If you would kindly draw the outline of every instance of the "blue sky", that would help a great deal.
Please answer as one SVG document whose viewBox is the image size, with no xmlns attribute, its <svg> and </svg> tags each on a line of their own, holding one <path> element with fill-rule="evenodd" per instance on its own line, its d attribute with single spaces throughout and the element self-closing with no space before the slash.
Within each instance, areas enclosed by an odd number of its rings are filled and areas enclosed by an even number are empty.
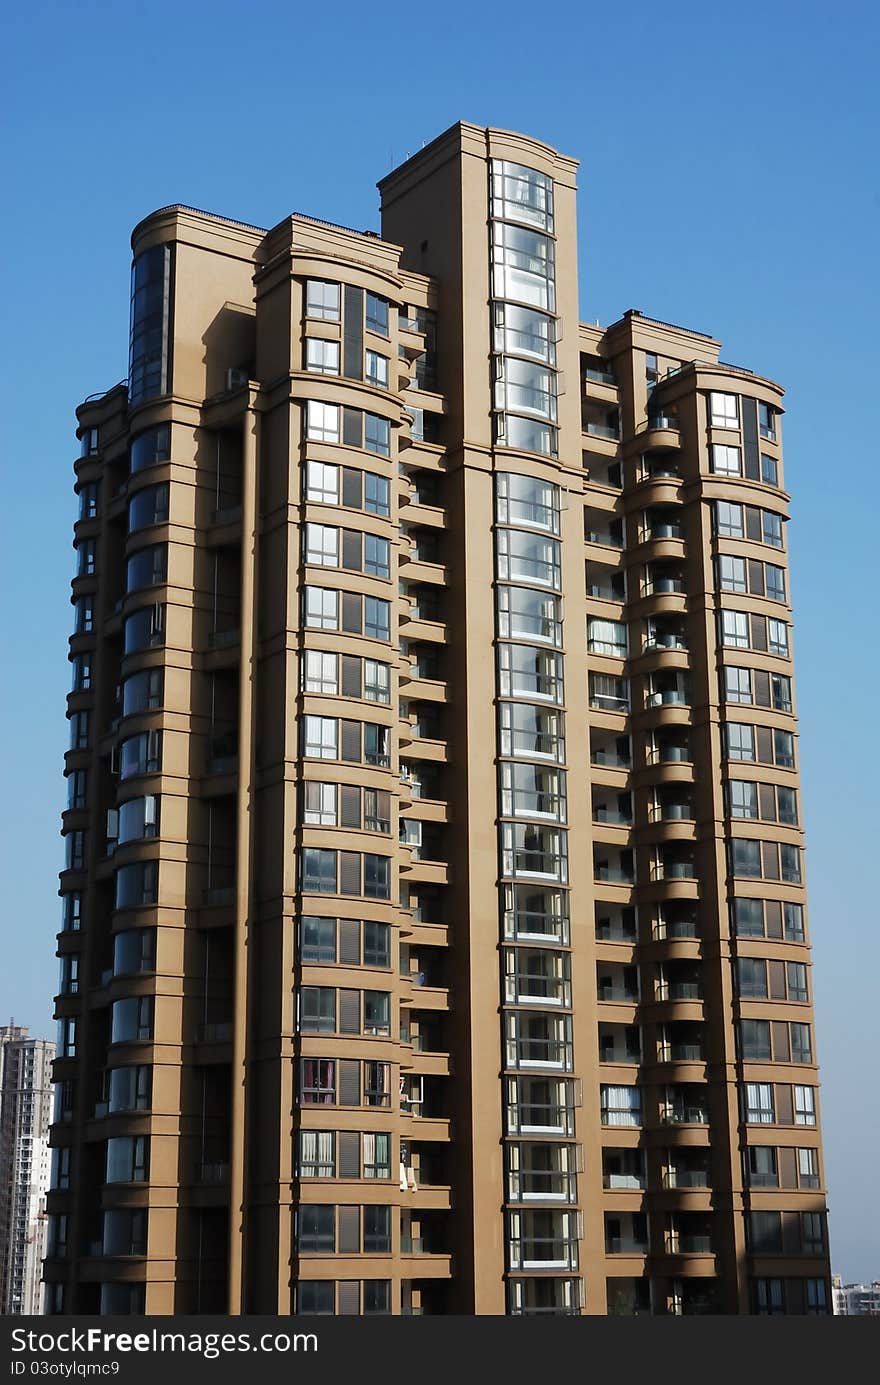
<svg viewBox="0 0 880 1385">
<path fill-rule="evenodd" d="M 880 8 L 863 0 L 828 7 L 777 0 L 742 0 L 736 7 L 692 3 L 485 7 L 450 0 L 438 7 L 300 6 L 267 0 L 255 11 L 229 0 L 155 1 L 147 7 L 35 2 L 6 15 L 4 187 L 11 212 L 0 227 L 5 335 L 6 538 L 2 548 L 6 657 L 5 935 L 0 1012 L 49 1033 L 57 919 L 69 608 L 75 403 L 126 375 L 130 229 L 148 211 L 176 200 L 268 227 L 295 209 L 365 229 L 378 227 L 376 179 L 458 118 L 526 131 L 580 159 L 581 317 L 609 323 L 629 307 L 719 336 L 723 356 L 786 385 L 785 472 L 794 495 L 791 562 L 816 1005 L 834 1266 L 847 1278 L 880 1277 L 880 1218 L 875 1179 L 880 1156 L 877 888 L 869 888 L 878 766 L 874 692 L 878 666 L 874 595 L 877 510 L 878 133 L 876 61 Z"/>
</svg>

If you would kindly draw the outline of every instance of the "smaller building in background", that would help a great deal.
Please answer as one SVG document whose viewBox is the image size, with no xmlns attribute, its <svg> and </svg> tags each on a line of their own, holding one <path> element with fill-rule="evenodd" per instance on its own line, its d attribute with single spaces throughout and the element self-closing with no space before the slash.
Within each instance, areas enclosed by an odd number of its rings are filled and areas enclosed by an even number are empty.
<svg viewBox="0 0 880 1385">
<path fill-rule="evenodd" d="M 0 1224 L 0 1311 L 5 1314 L 32 1315 L 41 1312 L 41 1281 L 47 1223 L 45 1207 L 50 1171 L 48 1137 L 51 1114 L 52 1084 L 51 1067 L 55 1054 L 55 1042 L 29 1037 L 28 1029 L 11 1023 L 0 1027 Z"/>
<path fill-rule="evenodd" d="M 876 1279 L 870 1284 L 843 1284 L 841 1276 L 835 1275 L 832 1282 L 833 1290 L 833 1311 L 835 1315 L 846 1316 L 880 1316 L 880 1279 Z"/>
</svg>

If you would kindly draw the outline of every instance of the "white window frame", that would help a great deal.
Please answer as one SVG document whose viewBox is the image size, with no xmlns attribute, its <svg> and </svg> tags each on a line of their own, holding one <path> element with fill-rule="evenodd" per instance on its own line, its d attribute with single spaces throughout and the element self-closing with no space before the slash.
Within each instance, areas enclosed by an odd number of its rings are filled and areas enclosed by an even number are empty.
<svg viewBox="0 0 880 1385">
<path fill-rule="evenodd" d="M 389 357 L 367 348 L 365 355 L 365 375 L 366 383 L 378 388 L 387 389 L 389 378 Z"/>
<path fill-rule="evenodd" d="M 305 368 L 307 372 L 336 376 L 340 375 L 340 347 L 339 342 L 322 338 L 309 337 L 305 338 Z"/>
<path fill-rule="evenodd" d="M 338 527 L 309 522 L 305 529 L 305 562 L 310 565 L 333 567 L 339 567 L 339 531 Z"/>
<path fill-rule="evenodd" d="M 739 416 L 738 397 L 734 394 L 712 391 L 709 395 L 710 424 L 714 427 L 739 428 Z"/>
<path fill-rule="evenodd" d="M 724 647 L 748 649 L 750 645 L 748 612 L 722 610 L 720 614 L 721 642 Z"/>
<path fill-rule="evenodd" d="M 334 760 L 338 758 L 338 719 L 334 717 L 325 717 L 308 714 L 303 718 L 302 729 L 302 753 L 304 758 L 317 759 L 330 759 Z"/>
<path fill-rule="evenodd" d="M 334 653 L 318 650 L 306 650 L 303 662 L 303 688 L 305 692 L 327 695 L 338 695 L 338 656 Z"/>
<path fill-rule="evenodd" d="M 719 475 L 742 477 L 742 462 L 741 449 L 737 446 L 725 444 L 711 444 L 711 473 Z"/>
<path fill-rule="evenodd" d="M 304 628 L 335 630 L 339 629 L 339 593 L 334 589 L 306 585 L 304 597 Z"/>
<path fill-rule="evenodd" d="M 310 400 L 306 404 L 306 437 L 312 441 L 321 441 L 329 443 L 340 443 L 340 410 L 339 405 Z"/>
<path fill-rule="evenodd" d="M 307 463 L 306 480 L 306 500 L 311 503 L 316 503 L 338 505 L 340 493 L 339 478 L 339 469 L 337 465 L 316 461 L 310 459 Z"/>
</svg>

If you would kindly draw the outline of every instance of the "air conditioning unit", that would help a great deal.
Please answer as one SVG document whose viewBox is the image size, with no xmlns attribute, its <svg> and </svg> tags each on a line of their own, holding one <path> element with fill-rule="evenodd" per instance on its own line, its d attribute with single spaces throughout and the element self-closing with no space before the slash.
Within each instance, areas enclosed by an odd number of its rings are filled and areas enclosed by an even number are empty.
<svg viewBox="0 0 880 1385">
<path fill-rule="evenodd" d="M 249 376 L 247 370 L 240 367 L 232 367 L 227 369 L 226 376 L 226 391 L 234 391 L 243 388 L 247 385 Z"/>
</svg>

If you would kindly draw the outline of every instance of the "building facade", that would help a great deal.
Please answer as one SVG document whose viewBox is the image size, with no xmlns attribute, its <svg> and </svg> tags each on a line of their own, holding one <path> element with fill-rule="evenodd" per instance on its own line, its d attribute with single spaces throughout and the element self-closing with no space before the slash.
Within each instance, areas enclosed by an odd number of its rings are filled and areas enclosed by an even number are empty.
<svg viewBox="0 0 880 1385">
<path fill-rule="evenodd" d="M 870 1284 L 844 1283 L 839 1275 L 834 1275 L 832 1281 L 833 1311 L 835 1315 L 846 1316 L 880 1316 L 880 1280 L 875 1280 Z"/>
<path fill-rule="evenodd" d="M 779 386 L 720 360 L 717 340 L 630 312 L 607 329 L 578 323 L 575 161 L 526 136 L 459 123 L 382 181 L 382 238 L 294 214 L 269 232 L 177 205 L 154 213 L 135 228 L 129 380 L 80 406 L 66 833 L 53 1214 L 64 1250 L 46 1261 L 49 1301 L 56 1311 L 549 1314 L 821 1313 L 831 1309 L 802 854 Z"/>
<path fill-rule="evenodd" d="M 3 1183 L 0 1198 L 0 1313 L 32 1316 L 42 1310 L 42 1264 L 46 1249 L 46 1198 L 50 1180 L 49 1132 L 52 1104 L 52 1064 L 56 1047 L 48 1040 L 30 1038 L 28 1028 L 11 1023 L 0 1027 L 0 1177 Z"/>
</svg>

